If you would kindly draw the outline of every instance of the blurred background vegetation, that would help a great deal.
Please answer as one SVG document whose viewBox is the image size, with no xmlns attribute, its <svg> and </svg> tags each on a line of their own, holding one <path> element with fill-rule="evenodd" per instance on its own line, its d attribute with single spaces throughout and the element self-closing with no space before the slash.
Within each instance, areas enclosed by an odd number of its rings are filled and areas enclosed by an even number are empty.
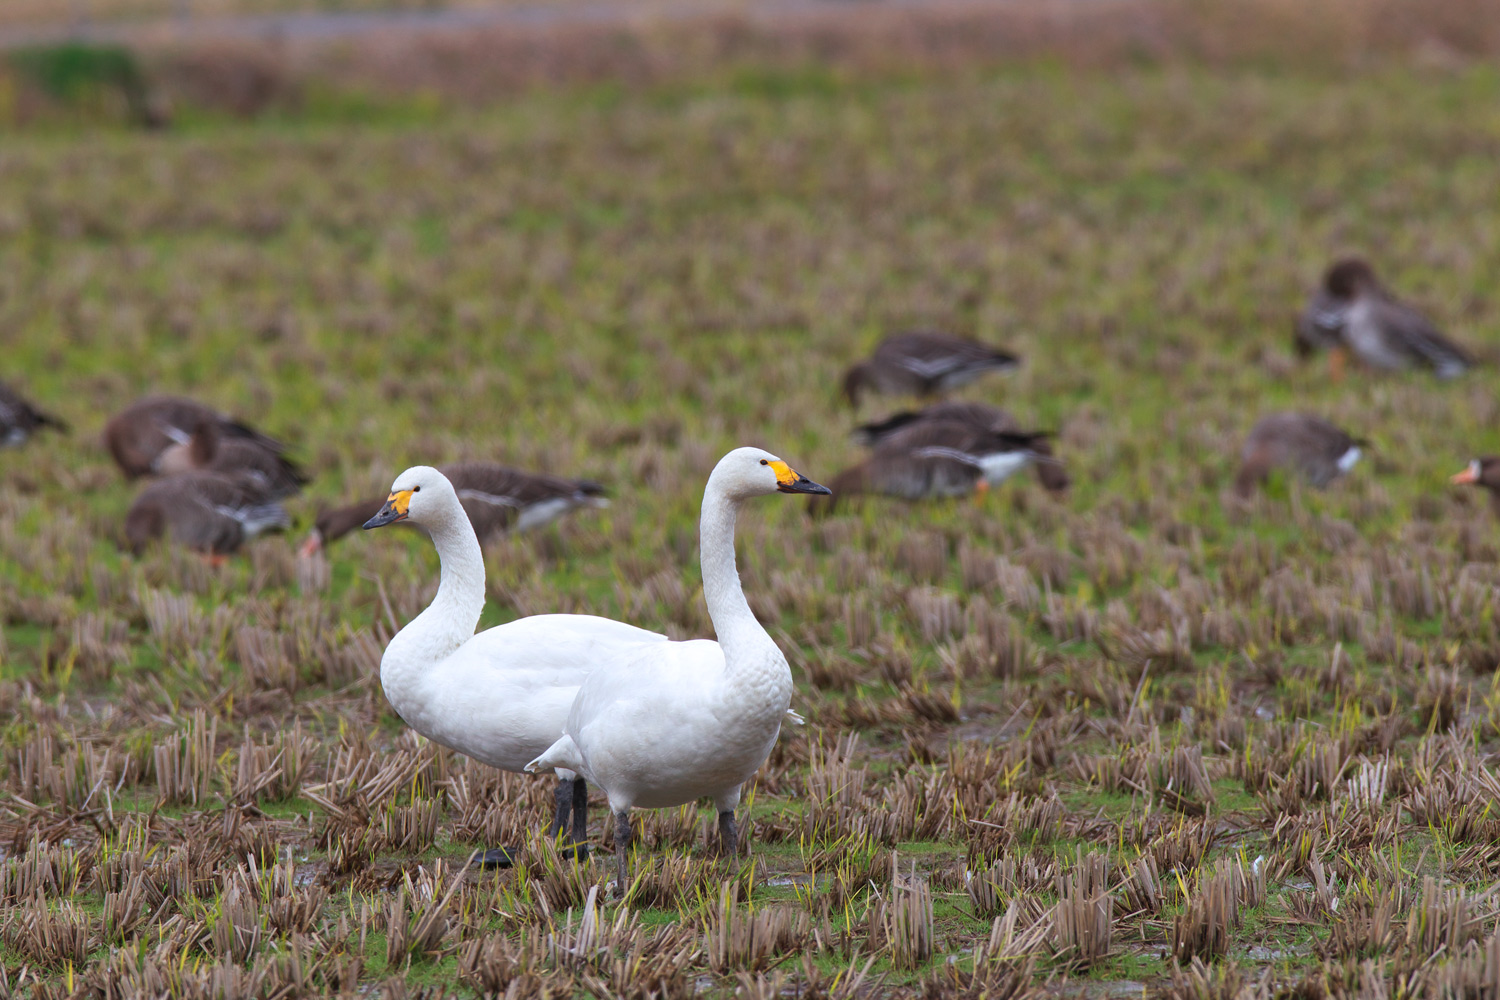
<svg viewBox="0 0 1500 1000">
<path fill-rule="evenodd" d="M 348 112 L 375 104 L 391 107 L 479 106 L 542 86 L 565 84 L 647 85 L 751 75 L 770 80 L 801 71 L 833 79 L 858 73 L 945 71 L 1020 59 L 1107 73 L 1147 65 L 1189 65 L 1337 76 L 1393 61 L 1430 70 L 1451 69 L 1500 54 L 1500 20 L 1485 0 L 1340 0 L 1314 5 L 1278 0 L 1097 0 L 1050 0 L 1040 3 L 937 2 L 909 4 L 807 0 L 670 5 L 652 0 L 553 0 L 429 3 L 424 0 L 94 0 L 68 5 L 5 4 L 0 20 L 0 124 L 77 120 L 160 127 L 181 116 Z"/>
</svg>

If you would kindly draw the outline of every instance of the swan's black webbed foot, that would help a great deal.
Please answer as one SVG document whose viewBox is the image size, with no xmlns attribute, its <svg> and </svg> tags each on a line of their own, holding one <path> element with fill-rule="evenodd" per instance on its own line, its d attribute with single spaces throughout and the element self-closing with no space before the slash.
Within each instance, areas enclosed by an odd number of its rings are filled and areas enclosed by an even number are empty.
<svg viewBox="0 0 1500 1000">
<path fill-rule="evenodd" d="M 510 848 L 496 848 L 480 852 L 473 861 L 481 868 L 507 868 L 514 867 L 517 852 Z"/>
<path fill-rule="evenodd" d="M 586 843 L 559 844 L 558 855 L 561 859 L 570 860 L 580 863 L 588 860 L 590 852 L 590 845 Z"/>
</svg>

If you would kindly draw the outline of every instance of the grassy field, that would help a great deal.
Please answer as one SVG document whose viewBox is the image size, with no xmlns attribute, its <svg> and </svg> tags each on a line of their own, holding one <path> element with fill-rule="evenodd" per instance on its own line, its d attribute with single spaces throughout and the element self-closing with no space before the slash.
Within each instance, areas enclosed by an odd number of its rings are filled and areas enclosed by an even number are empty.
<svg viewBox="0 0 1500 1000">
<path fill-rule="evenodd" d="M 650 996 L 1161 994 L 1177 997 L 1493 995 L 1499 965 L 1499 528 L 1481 496 L 1446 484 L 1473 454 L 1500 450 L 1492 367 L 1448 384 L 1420 375 L 1329 381 L 1291 355 L 1290 318 L 1330 257 L 1354 250 L 1491 363 L 1500 353 L 1500 109 L 1495 68 L 1371 66 L 1357 73 L 1134 68 L 1071 74 L 1045 61 L 999 69 L 878 75 L 748 72 L 665 87 L 536 93 L 489 111 L 235 124 L 188 120 L 173 134 L 9 132 L 0 155 L 0 318 L 8 377 L 76 429 L 0 455 L 0 710 L 4 715 L 0 952 L 5 989 L 36 997 L 385 995 Z M 549 816 L 551 782 L 490 772 L 412 737 L 380 696 L 381 641 L 434 593 L 437 559 L 416 533 L 357 534 L 306 565 L 293 552 L 318 506 L 384 489 L 404 466 L 482 457 L 609 482 L 615 505 L 489 549 L 486 625 L 551 610 L 598 612 L 685 637 L 711 634 L 698 585 L 696 515 L 706 473 L 730 446 L 758 443 L 822 482 L 858 458 L 837 377 L 887 330 L 934 324 L 998 343 L 1025 356 L 1021 372 L 966 389 L 1056 433 L 1075 488 L 1059 503 L 1024 476 L 981 502 L 863 502 L 817 522 L 794 497 L 759 501 L 740 523 L 740 565 L 750 601 L 792 660 L 805 727 L 786 733 L 749 799 L 749 862 L 734 868 L 705 854 L 709 810 L 643 813 L 645 880 L 625 906 L 594 899 L 611 868 L 561 862 L 531 836 Z M 291 441 L 315 473 L 295 535 L 261 541 L 222 569 L 172 549 L 132 560 L 115 547 L 131 496 L 96 440 L 106 416 L 146 391 L 179 391 L 216 403 Z M 1262 412 L 1313 410 L 1372 440 L 1372 458 L 1324 494 L 1281 480 L 1248 506 L 1225 499 L 1241 436 Z M 523 867 L 503 874 L 460 871 L 473 848 L 527 840 Z"/>
</svg>

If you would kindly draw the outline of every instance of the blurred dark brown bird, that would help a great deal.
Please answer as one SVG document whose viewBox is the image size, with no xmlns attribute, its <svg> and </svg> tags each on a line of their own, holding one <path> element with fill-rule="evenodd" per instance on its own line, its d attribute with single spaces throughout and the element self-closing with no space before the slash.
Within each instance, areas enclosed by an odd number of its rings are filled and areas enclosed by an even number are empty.
<svg viewBox="0 0 1500 1000">
<path fill-rule="evenodd" d="M 287 528 L 291 522 L 284 508 L 256 481 L 247 475 L 197 471 L 165 477 L 145 486 L 126 515 L 125 537 L 129 549 L 139 556 L 156 539 L 166 539 L 196 551 L 215 556 L 231 554 L 260 533 Z"/>
<path fill-rule="evenodd" d="M 272 447 L 263 435 L 247 436 L 226 434 L 217 415 L 199 417 L 192 429 L 187 442 L 168 446 L 157 458 L 155 468 L 160 475 L 171 475 L 192 471 L 210 471 L 228 474 L 243 473 L 259 483 L 272 498 L 284 498 L 297 493 L 309 480 L 308 476 L 279 450 L 279 442 Z"/>
<path fill-rule="evenodd" d="M 914 331 L 891 335 L 881 342 L 869 359 L 850 366 L 843 379 L 843 392 L 850 405 L 857 407 L 864 391 L 888 394 L 907 394 L 925 398 L 942 394 L 969 383 L 986 373 L 1009 371 L 1020 365 L 1016 355 L 971 340 L 935 331 Z"/>
<path fill-rule="evenodd" d="M 922 424 L 956 422 L 986 433 L 1024 433 L 1010 413 L 998 407 L 978 402 L 945 401 L 930 405 L 918 411 L 907 411 L 894 414 L 881 421 L 862 425 L 856 428 L 854 435 L 857 441 L 870 447 L 878 447 L 910 428 Z M 1038 479 L 1045 489 L 1055 494 L 1065 493 L 1072 482 L 1064 465 L 1056 459 L 1051 443 L 1045 435 L 1033 434 L 1033 447 L 1038 457 L 1034 465 Z"/>
<path fill-rule="evenodd" d="M 1475 363 L 1471 355 L 1440 332 L 1427 318 L 1389 293 L 1379 281 L 1370 265 L 1360 258 L 1345 258 L 1334 263 L 1326 272 L 1321 286 L 1313 293 L 1296 323 L 1293 342 L 1298 354 L 1304 358 L 1321 349 L 1332 350 L 1330 366 L 1334 379 L 1342 377 L 1344 352 L 1349 352 L 1367 368 L 1388 371 L 1427 367 L 1440 378 L 1456 377 Z"/>
<path fill-rule="evenodd" d="M 67 423 L 38 409 L 15 390 L 4 383 L 0 383 L 0 446 L 17 446 L 28 440 L 31 435 L 44 428 L 50 428 L 65 433 L 70 429 Z"/>
<path fill-rule="evenodd" d="M 581 507 L 608 507 L 604 487 L 597 482 L 524 472 L 493 463 L 469 462 L 438 467 L 453 485 L 481 543 L 500 531 L 528 531 L 545 525 Z M 380 496 L 320 512 L 313 529 L 300 551 L 309 556 L 359 527 L 376 514 L 387 498 Z"/>
<path fill-rule="evenodd" d="M 1246 499 L 1267 479 L 1273 468 L 1285 468 L 1295 473 L 1317 488 L 1323 488 L 1335 478 L 1348 472 L 1362 456 L 1361 446 L 1368 442 L 1355 438 L 1326 420 L 1309 414 L 1286 412 L 1267 416 L 1254 425 L 1242 449 L 1242 463 L 1234 481 L 1234 492 Z"/>
<path fill-rule="evenodd" d="M 1045 443 L 1045 434 L 1038 433 L 985 431 L 958 421 L 920 421 L 890 433 L 868 459 L 838 474 L 829 485 L 833 496 L 813 503 L 814 514 L 830 513 L 844 499 L 862 494 L 878 494 L 909 500 L 981 494 L 1023 468 L 1042 459 L 1038 446 Z"/>
<path fill-rule="evenodd" d="M 112 417 L 105 426 L 103 438 L 106 447 L 127 479 L 161 473 L 161 457 L 170 449 L 191 444 L 194 431 L 209 422 L 214 423 L 219 438 L 252 442 L 267 452 L 279 456 L 287 450 L 284 444 L 235 419 L 193 400 L 180 397 L 155 396 L 144 398 Z"/>
</svg>

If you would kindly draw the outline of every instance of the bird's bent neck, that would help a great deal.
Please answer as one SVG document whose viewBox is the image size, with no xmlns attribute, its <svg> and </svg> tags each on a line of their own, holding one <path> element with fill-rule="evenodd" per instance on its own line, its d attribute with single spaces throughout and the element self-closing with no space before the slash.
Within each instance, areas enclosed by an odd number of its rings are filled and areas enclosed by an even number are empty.
<svg viewBox="0 0 1500 1000">
<path fill-rule="evenodd" d="M 485 577 L 482 553 L 472 526 L 455 499 L 455 515 L 425 524 L 440 558 L 440 585 L 430 606 L 400 630 L 390 643 L 382 660 L 382 682 L 384 686 L 398 685 L 407 674 L 440 662 L 473 637 L 485 600 Z"/>
</svg>

